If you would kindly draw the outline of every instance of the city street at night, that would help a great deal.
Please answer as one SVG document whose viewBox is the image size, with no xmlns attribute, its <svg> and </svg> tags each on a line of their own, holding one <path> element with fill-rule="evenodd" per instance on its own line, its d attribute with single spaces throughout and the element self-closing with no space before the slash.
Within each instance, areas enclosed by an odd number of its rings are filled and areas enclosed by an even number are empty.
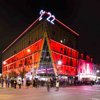
<svg viewBox="0 0 100 100">
<path fill-rule="evenodd" d="M 1 0 L 0 3 L 0 100 L 100 100 L 100 46 L 99 48 L 100 42 L 100 12 L 99 14 L 100 8 L 100 0 L 58 0 L 54 1 L 32 0 Z"/>
<path fill-rule="evenodd" d="M 92 85 L 94 86 L 89 85 L 85 85 L 83 86 L 78 86 L 64 87 L 64 88 L 62 87 L 58 90 L 60 91 L 55 92 L 55 88 L 50 88 L 50 92 L 48 92 L 46 87 L 37 88 L 33 87 L 28 87 L 30 88 L 23 87 L 20 89 L 19 90 L 17 86 L 17 89 L 9 88 L 0 88 L 0 100 L 100 100 L 100 85 Z"/>
</svg>

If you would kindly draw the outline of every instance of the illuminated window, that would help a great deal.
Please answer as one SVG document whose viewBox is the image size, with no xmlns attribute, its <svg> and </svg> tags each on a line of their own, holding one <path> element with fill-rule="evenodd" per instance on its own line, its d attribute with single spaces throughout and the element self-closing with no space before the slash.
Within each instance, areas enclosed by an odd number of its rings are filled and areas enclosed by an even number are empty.
<svg viewBox="0 0 100 100">
<path fill-rule="evenodd" d="M 64 43 L 62 42 L 64 41 L 60 40 L 61 43 Z"/>
</svg>

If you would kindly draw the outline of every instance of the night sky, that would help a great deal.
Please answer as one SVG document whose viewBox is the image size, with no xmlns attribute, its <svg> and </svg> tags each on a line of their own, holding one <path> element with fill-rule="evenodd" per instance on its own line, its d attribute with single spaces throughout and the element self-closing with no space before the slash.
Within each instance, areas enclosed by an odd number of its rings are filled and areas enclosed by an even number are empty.
<svg viewBox="0 0 100 100">
<path fill-rule="evenodd" d="M 51 12 L 52 15 L 55 15 L 56 18 L 78 33 L 80 35 L 79 38 L 79 49 L 82 51 L 86 51 L 89 55 L 93 55 L 93 58 L 94 62 L 100 62 L 99 57 L 100 59 L 100 48 L 99 44 L 100 36 L 100 0 L 49 0 L 46 1 L 42 0 L 1 0 L 0 3 L 0 58 L 1 60 L 2 51 L 18 36 L 33 22 L 40 16 L 38 12 L 42 9 L 48 12 Z"/>
</svg>

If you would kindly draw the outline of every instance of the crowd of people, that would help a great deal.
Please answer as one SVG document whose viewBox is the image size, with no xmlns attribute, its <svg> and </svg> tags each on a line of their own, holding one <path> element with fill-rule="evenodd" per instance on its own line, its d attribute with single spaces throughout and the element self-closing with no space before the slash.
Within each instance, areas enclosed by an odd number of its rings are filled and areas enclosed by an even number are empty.
<svg viewBox="0 0 100 100">
<path fill-rule="evenodd" d="M 21 88 L 21 84 L 22 84 L 21 80 L 18 80 L 18 83 L 17 81 L 16 79 L 12 79 L 10 80 L 9 78 L 7 79 L 2 78 L 0 79 L 1 87 L 3 87 L 5 82 L 6 86 L 6 87 L 10 88 L 9 87 L 10 84 L 12 89 L 13 86 L 16 90 L 16 85 L 18 84 L 19 86 L 19 90 Z"/>
<path fill-rule="evenodd" d="M 86 82 L 82 81 L 74 80 L 76 81 L 72 80 L 68 79 L 70 80 L 62 79 L 55 78 L 57 79 L 49 78 L 48 80 L 44 81 L 45 80 L 40 80 L 37 78 L 36 77 L 33 81 L 28 79 L 26 79 L 26 81 L 25 86 L 29 87 L 31 85 L 34 87 L 39 88 L 40 87 L 47 86 L 47 91 L 50 91 L 50 87 L 53 88 L 51 87 L 56 87 L 56 91 L 60 90 L 59 89 L 59 87 L 64 87 L 74 85 L 79 85 L 86 84 Z M 16 88 L 17 84 L 18 85 L 20 90 L 21 88 L 21 87 L 23 84 L 23 80 L 18 80 L 18 81 L 15 79 L 11 79 L 11 81 L 8 77 L 8 79 L 1 78 L 0 81 L 2 88 L 5 82 L 7 88 L 8 87 L 9 87 L 10 84 L 11 88 L 17 89 Z M 95 83 L 92 81 L 91 84 L 92 85 Z"/>
<path fill-rule="evenodd" d="M 47 91 L 50 91 L 50 87 L 56 87 L 57 88 L 56 91 L 60 90 L 59 89 L 59 81 L 57 78 L 56 80 L 52 79 L 49 78 L 47 81 L 36 79 L 38 78 L 36 78 L 32 81 L 28 79 L 26 79 L 26 83 L 25 86 L 29 87 L 31 85 L 34 87 L 39 88 L 40 87 L 47 86 Z M 10 85 L 12 89 L 13 87 L 15 90 L 17 85 L 18 85 L 20 90 L 21 88 L 22 83 L 23 85 L 23 81 L 22 80 L 18 80 L 18 81 L 15 79 L 11 79 L 11 81 L 8 77 L 8 79 L 1 78 L 3 79 L 0 79 L 1 86 L 3 87 L 5 82 L 7 88 L 8 86 L 8 89 Z"/>
</svg>

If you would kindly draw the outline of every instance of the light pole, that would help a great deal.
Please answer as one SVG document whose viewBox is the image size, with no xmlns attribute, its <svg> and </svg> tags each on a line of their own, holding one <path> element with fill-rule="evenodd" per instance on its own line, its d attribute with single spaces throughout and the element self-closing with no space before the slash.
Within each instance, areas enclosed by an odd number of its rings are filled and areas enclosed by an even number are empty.
<svg viewBox="0 0 100 100">
<path fill-rule="evenodd" d="M 33 52 L 29 49 L 28 48 L 27 52 L 31 52 L 32 54 L 32 84 L 33 86 L 33 82 L 34 70 L 33 72 L 34 69 L 34 65 L 33 67 L 34 63 L 34 52 Z"/>
<path fill-rule="evenodd" d="M 7 66 L 7 80 L 8 78 L 8 64 Z M 6 65 L 8 63 L 4 61 L 3 64 Z"/>
<path fill-rule="evenodd" d="M 62 62 L 59 60 L 58 62 L 57 71 L 57 75 L 59 78 L 59 72 L 58 74 L 59 70 L 59 64 L 60 66 Z"/>
</svg>

